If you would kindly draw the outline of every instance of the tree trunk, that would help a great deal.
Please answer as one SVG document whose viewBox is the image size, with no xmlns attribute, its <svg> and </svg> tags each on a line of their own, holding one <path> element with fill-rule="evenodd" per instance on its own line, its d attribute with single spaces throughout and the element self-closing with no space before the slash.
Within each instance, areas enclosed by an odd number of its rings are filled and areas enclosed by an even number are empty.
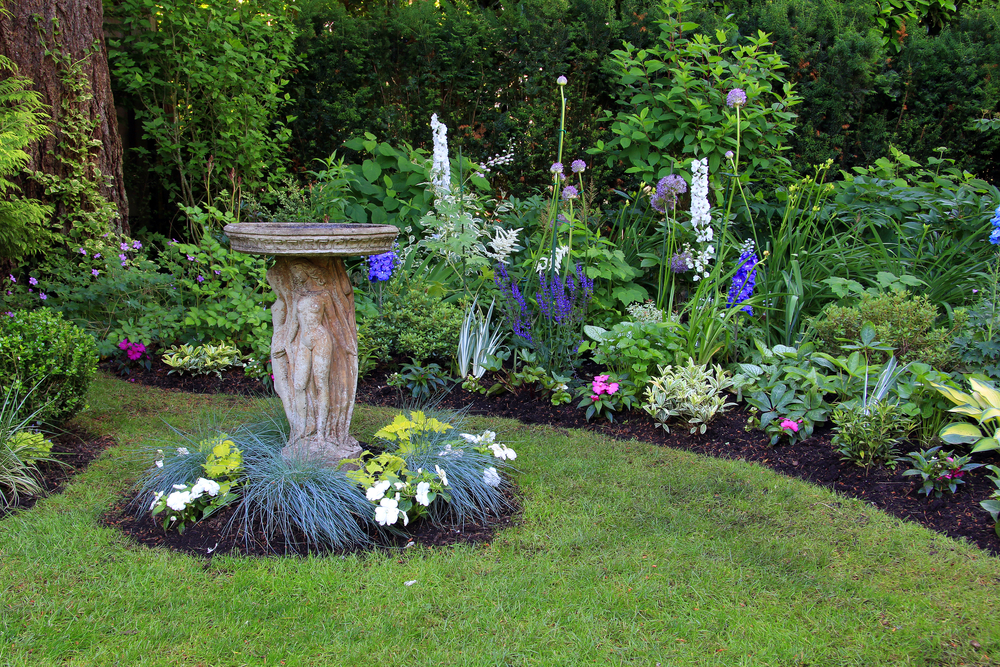
<svg viewBox="0 0 1000 667">
<path fill-rule="evenodd" d="M 20 74 L 33 80 L 32 88 L 40 92 L 53 117 L 53 134 L 26 149 L 31 156 L 28 169 L 62 176 L 64 169 L 54 155 L 60 139 L 56 125 L 62 112 L 62 102 L 67 93 L 61 81 L 57 64 L 45 51 L 46 47 L 67 53 L 74 62 L 86 59 L 83 66 L 93 97 L 82 106 L 85 117 L 95 124 L 91 138 L 101 143 L 94 152 L 94 165 L 103 175 L 100 190 L 102 195 L 117 206 L 119 215 L 113 231 L 129 234 L 128 205 L 124 184 L 122 161 L 123 154 L 108 68 L 107 49 L 103 33 L 103 8 L 101 0 L 14 0 L 7 5 L 10 16 L 0 15 L 0 52 L 18 65 Z M 19 183 L 25 196 L 45 201 L 43 187 L 23 177 Z"/>
</svg>

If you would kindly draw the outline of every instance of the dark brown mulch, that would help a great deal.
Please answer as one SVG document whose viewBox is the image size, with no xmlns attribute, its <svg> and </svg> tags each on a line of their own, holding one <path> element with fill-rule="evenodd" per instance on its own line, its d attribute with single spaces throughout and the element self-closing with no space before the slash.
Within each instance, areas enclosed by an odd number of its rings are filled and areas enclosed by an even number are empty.
<svg viewBox="0 0 1000 667">
<path fill-rule="evenodd" d="M 268 537 L 259 528 L 225 531 L 233 518 L 234 507 L 225 508 L 207 519 L 189 527 L 181 534 L 174 530 L 166 531 L 147 511 L 137 515 L 127 500 L 123 500 L 102 517 L 102 523 L 120 530 L 136 542 L 152 547 L 165 547 L 203 557 L 232 553 L 252 556 L 295 555 L 303 556 L 313 551 L 302 535 L 294 535 L 295 540 L 278 535 Z M 490 516 L 487 521 L 480 523 L 470 521 L 435 525 L 422 519 L 412 523 L 406 528 L 406 532 L 388 536 L 370 535 L 372 542 L 359 547 L 328 552 L 334 555 L 374 549 L 397 551 L 416 545 L 432 548 L 450 547 L 457 544 L 477 544 L 490 542 L 495 531 L 514 525 L 520 510 L 520 503 L 511 494 L 508 498 L 509 509 L 501 514 Z"/>
<path fill-rule="evenodd" d="M 533 395 L 529 389 L 488 398 L 455 387 L 443 399 L 440 407 L 469 410 L 469 414 L 517 419 L 528 424 L 546 424 L 559 427 L 599 431 L 617 439 L 634 439 L 717 457 L 759 463 L 786 475 L 801 478 L 869 503 L 902 519 L 913 521 L 957 539 L 964 539 L 995 555 L 1000 555 L 1000 538 L 995 534 L 990 516 L 978 504 L 995 490 L 982 468 L 971 472 L 954 496 L 935 499 L 919 495 L 913 477 L 902 477 L 905 467 L 864 469 L 841 460 L 830 443 L 830 428 L 818 428 L 811 439 L 797 444 L 771 447 L 762 431 L 744 431 L 747 415 L 742 407 L 717 417 L 704 435 L 691 435 L 682 423 L 672 427 L 670 435 L 656 427 L 650 416 L 635 410 L 612 424 L 600 419 L 588 423 L 574 401 L 571 405 L 557 407 Z M 230 393 L 259 394 L 265 390 L 258 381 L 244 377 L 241 372 L 225 373 L 223 383 L 213 376 L 202 378 L 184 378 L 166 374 L 166 367 L 132 375 L 137 382 L 189 392 L 197 385 L 212 394 L 227 386 Z M 398 392 L 384 383 L 389 370 L 380 368 L 359 382 L 357 402 L 393 407 L 401 404 Z M 185 541 L 191 532 L 192 547 L 172 543 L 174 532 L 165 535 L 146 528 L 150 540 L 201 553 L 210 546 L 211 525 L 205 525 L 206 534 L 195 547 L 194 527 L 185 532 Z M 1000 454 L 992 452 L 975 456 L 975 462 L 1000 465 Z M 488 526 L 465 526 L 463 536 L 471 531 L 488 541 Z M 440 535 L 429 538 L 428 544 L 447 544 Z M 904 453 L 917 447 L 904 448 Z"/>
<path fill-rule="evenodd" d="M 61 492 L 71 477 L 82 471 L 106 449 L 114 445 L 114 439 L 110 436 L 98 437 L 81 430 L 70 428 L 59 435 L 49 439 L 53 442 L 52 457 L 58 462 L 49 462 L 39 465 L 40 481 L 46 495 Z M 31 508 L 39 500 L 38 496 L 19 495 L 18 501 L 7 508 L 0 507 L 0 519 L 14 512 Z"/>
</svg>

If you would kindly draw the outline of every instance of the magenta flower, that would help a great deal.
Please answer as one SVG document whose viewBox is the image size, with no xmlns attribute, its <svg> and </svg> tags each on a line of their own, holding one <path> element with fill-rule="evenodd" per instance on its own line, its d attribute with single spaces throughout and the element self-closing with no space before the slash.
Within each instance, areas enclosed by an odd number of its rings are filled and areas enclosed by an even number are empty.
<svg viewBox="0 0 1000 667">
<path fill-rule="evenodd" d="M 97 253 L 94 255 L 95 259 L 100 259 L 101 257 L 101 253 Z"/>
<path fill-rule="evenodd" d="M 45 300 L 47 299 L 47 295 L 43 292 L 40 292 L 40 298 L 41 300 Z"/>
<path fill-rule="evenodd" d="M 221 271 L 219 270 L 214 270 L 215 275 L 221 275 Z"/>
<path fill-rule="evenodd" d="M 129 342 L 127 338 L 126 338 L 121 341 L 120 342 L 118 346 L 121 350 L 126 350 L 129 346 Z"/>
<path fill-rule="evenodd" d="M 87 253 L 85 249 L 81 247 L 81 248 L 78 249 L 79 253 L 83 255 L 86 255 Z"/>
<path fill-rule="evenodd" d="M 193 257 L 189 255 L 186 255 L 187 260 L 190 262 L 191 262 L 195 261 Z"/>
<path fill-rule="evenodd" d="M 591 400 L 595 402 L 599 400 L 599 395 L 595 394 L 594 394 L 592 395 L 591 396 Z"/>
<path fill-rule="evenodd" d="M 29 277 L 29 284 L 33 285 L 37 285 L 38 283 L 37 279 L 34 277 Z"/>
<path fill-rule="evenodd" d="M 11 274 L 10 276 L 9 274 L 9 280 L 12 282 L 16 283 L 17 281 L 15 277 Z"/>
<path fill-rule="evenodd" d="M 793 432 L 798 432 L 801 421 L 797 422 L 786 418 L 780 423 L 780 427 L 784 430 L 789 430 Z"/>
</svg>

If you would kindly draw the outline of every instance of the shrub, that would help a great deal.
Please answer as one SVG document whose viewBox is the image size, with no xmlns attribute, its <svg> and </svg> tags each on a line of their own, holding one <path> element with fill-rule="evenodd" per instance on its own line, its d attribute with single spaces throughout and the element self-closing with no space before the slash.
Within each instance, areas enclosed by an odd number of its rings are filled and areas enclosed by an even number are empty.
<svg viewBox="0 0 1000 667">
<path fill-rule="evenodd" d="M 727 402 L 721 392 L 732 385 L 732 377 L 717 364 L 712 371 L 705 365 L 698 365 L 690 358 L 687 366 L 679 367 L 668 366 L 659 368 L 661 376 L 652 379 L 646 390 L 643 407 L 665 431 L 670 432 L 666 422 L 672 417 L 688 418 L 688 423 L 692 425 L 691 433 L 706 431 L 708 423 L 735 403 Z"/>
<path fill-rule="evenodd" d="M 36 414 L 39 421 L 57 423 L 67 420 L 84 408 L 89 383 L 95 374 L 98 357 L 94 340 L 75 325 L 65 321 L 60 313 L 45 308 L 34 311 L 16 313 L 12 316 L 0 318 L 0 386 L 24 397 L 24 411 Z"/>
<path fill-rule="evenodd" d="M 163 363 L 173 368 L 168 374 L 176 372 L 180 374 L 189 373 L 196 375 L 200 375 L 213 373 L 221 379 L 221 372 L 235 366 L 243 366 L 243 356 L 238 349 L 224 342 L 217 345 L 205 345 L 193 346 L 187 345 L 173 346 L 167 349 L 162 357 Z"/>
<path fill-rule="evenodd" d="M 896 446 L 915 428 L 915 419 L 903 413 L 895 403 L 882 401 L 874 403 L 866 408 L 859 403 L 849 407 L 841 406 L 834 410 L 832 418 L 838 429 L 832 439 L 832 443 L 844 460 L 852 461 L 861 466 L 867 467 L 877 463 L 887 463 L 892 465 L 896 454 Z"/>
<path fill-rule="evenodd" d="M 860 303 L 853 306 L 831 306 L 814 323 L 820 350 L 835 356 L 844 354 L 843 343 L 859 340 L 862 326 L 867 322 L 874 324 L 878 340 L 893 347 L 897 358 L 904 362 L 916 361 L 941 369 L 948 369 L 957 362 L 957 353 L 951 349 L 952 330 L 933 327 L 937 314 L 937 309 L 926 296 L 912 296 L 905 289 L 876 295 L 862 294 Z M 889 355 L 883 352 L 880 361 L 884 362 Z"/>
<path fill-rule="evenodd" d="M 361 333 L 378 351 L 378 358 L 384 361 L 394 355 L 410 357 L 418 364 L 429 358 L 444 360 L 450 359 L 456 349 L 463 320 L 463 312 L 455 306 L 430 295 L 424 289 L 411 287 L 398 294 L 386 294 L 380 315 L 362 320 L 359 326 Z"/>
</svg>

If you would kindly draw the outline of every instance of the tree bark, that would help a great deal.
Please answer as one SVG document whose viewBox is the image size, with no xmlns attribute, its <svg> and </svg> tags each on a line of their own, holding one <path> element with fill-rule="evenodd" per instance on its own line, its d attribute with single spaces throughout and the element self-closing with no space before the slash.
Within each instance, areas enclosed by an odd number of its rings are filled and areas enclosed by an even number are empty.
<svg viewBox="0 0 1000 667">
<path fill-rule="evenodd" d="M 114 232 L 129 234 L 128 203 L 125 190 L 122 164 L 123 152 L 109 74 L 107 52 L 103 31 L 104 16 L 102 0 L 14 0 L 6 5 L 11 15 L 0 15 L 0 52 L 19 66 L 19 73 L 33 81 L 33 89 L 39 91 L 50 108 L 53 134 L 26 149 L 32 158 L 26 168 L 51 174 L 62 175 L 63 168 L 54 155 L 61 138 L 56 125 L 62 112 L 61 104 L 66 94 L 56 62 L 45 54 L 45 48 L 60 49 L 69 54 L 74 62 L 86 59 L 83 68 L 94 97 L 83 104 L 85 117 L 95 122 L 91 138 L 101 143 L 94 152 L 94 165 L 103 175 L 100 186 L 101 194 L 116 205 L 119 213 Z M 25 196 L 46 201 L 41 185 L 23 177 L 19 183 Z"/>
</svg>

